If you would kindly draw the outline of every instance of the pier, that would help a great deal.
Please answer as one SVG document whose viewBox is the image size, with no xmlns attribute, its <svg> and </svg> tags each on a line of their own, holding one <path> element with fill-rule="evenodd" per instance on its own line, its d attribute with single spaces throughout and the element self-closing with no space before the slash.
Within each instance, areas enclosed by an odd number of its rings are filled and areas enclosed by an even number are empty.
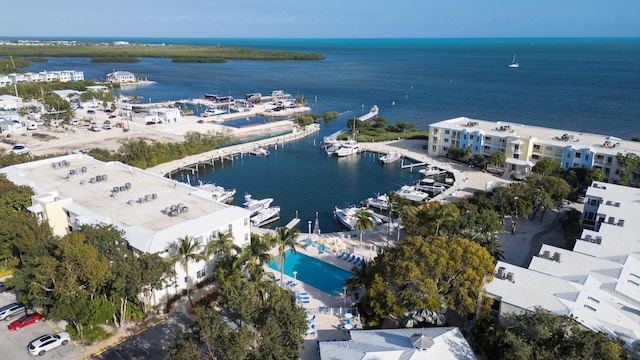
<svg viewBox="0 0 640 360">
<path fill-rule="evenodd" d="M 271 147 L 285 147 L 285 143 L 297 140 L 317 132 L 321 129 L 318 124 L 311 124 L 301 129 L 294 127 L 291 132 L 270 137 L 265 137 L 258 140 L 252 140 L 226 147 L 212 150 L 204 153 L 188 156 L 182 159 L 173 161 L 155 166 L 146 170 L 157 174 L 161 176 L 168 177 L 177 172 L 188 171 L 195 175 L 201 167 L 214 166 L 216 161 L 234 161 L 237 157 L 250 156 L 256 147 L 262 147 L 266 148 Z"/>
</svg>

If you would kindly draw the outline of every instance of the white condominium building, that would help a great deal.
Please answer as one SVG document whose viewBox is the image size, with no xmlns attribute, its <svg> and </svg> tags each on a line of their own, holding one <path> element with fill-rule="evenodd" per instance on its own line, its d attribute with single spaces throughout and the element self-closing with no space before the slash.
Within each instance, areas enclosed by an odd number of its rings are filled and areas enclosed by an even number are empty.
<svg viewBox="0 0 640 360">
<path fill-rule="evenodd" d="M 42 220 L 47 220 L 55 235 L 62 236 L 80 228 L 86 224 L 111 224 L 124 231 L 124 236 L 133 252 L 157 253 L 164 257 L 169 256 L 171 244 L 181 237 L 190 236 L 203 246 L 215 239 L 223 232 L 232 232 L 234 243 L 242 247 L 250 242 L 250 212 L 246 209 L 217 202 L 212 199 L 212 193 L 117 162 L 102 162 L 83 154 L 72 154 L 64 156 L 5 167 L 0 172 L 6 174 L 7 179 L 18 185 L 30 186 L 35 193 L 29 210 Z M 201 261 L 190 265 L 188 277 L 180 266 L 176 266 L 178 288 L 170 285 L 154 293 L 149 301 L 152 305 L 164 302 L 168 297 L 185 288 L 188 280 L 190 286 L 212 273 L 212 263 Z"/>
<path fill-rule="evenodd" d="M 560 164 L 563 170 L 584 166 L 590 169 L 599 169 L 613 182 L 620 180 L 620 171 L 617 156 L 632 153 L 640 156 L 640 143 L 610 136 L 532 126 L 514 123 L 485 121 L 462 117 L 430 124 L 429 129 L 428 154 L 432 156 L 445 156 L 452 147 L 465 149 L 470 148 L 472 153 L 488 156 L 497 151 L 504 152 L 507 160 L 505 176 L 525 177 L 538 160 L 543 157 L 553 158 Z M 640 172 L 636 168 L 630 179 L 633 184 L 640 180 Z"/>
</svg>

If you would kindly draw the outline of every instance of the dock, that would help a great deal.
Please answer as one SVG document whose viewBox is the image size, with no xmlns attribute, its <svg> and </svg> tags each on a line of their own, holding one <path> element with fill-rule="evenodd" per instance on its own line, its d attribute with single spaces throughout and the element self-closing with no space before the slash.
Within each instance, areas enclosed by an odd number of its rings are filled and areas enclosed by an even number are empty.
<svg viewBox="0 0 640 360">
<path fill-rule="evenodd" d="M 250 156 L 256 147 L 261 147 L 265 148 L 272 147 L 276 149 L 280 147 L 284 148 L 286 143 L 297 140 L 317 132 L 321 129 L 319 124 L 311 124 L 301 129 L 295 128 L 283 134 L 276 134 L 269 137 L 263 137 L 258 140 L 252 140 L 222 148 L 212 150 L 204 153 L 188 156 L 182 159 L 165 163 L 146 169 L 146 170 L 157 174 L 164 177 L 169 177 L 176 172 L 187 171 L 195 174 L 202 168 L 215 165 L 215 162 L 234 161 L 237 157 Z"/>
<path fill-rule="evenodd" d="M 300 219 L 299 218 L 295 218 L 290 221 L 290 222 L 285 225 L 286 228 L 291 229 L 298 225 L 300 223 Z"/>
</svg>

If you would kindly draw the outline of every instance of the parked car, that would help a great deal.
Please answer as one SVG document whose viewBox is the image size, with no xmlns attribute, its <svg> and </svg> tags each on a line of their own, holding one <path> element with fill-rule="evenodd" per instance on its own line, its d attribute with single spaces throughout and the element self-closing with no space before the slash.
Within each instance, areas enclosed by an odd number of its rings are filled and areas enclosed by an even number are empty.
<svg viewBox="0 0 640 360">
<path fill-rule="evenodd" d="M 16 331 L 31 324 L 36 323 L 44 319 L 40 313 L 36 312 L 34 313 L 25 315 L 12 322 L 8 326 L 9 331 Z"/>
<path fill-rule="evenodd" d="M 6 305 L 1 308 L 0 309 L 0 320 L 9 320 L 19 314 L 24 314 L 26 310 L 25 306 L 20 303 L 16 302 Z"/>
<path fill-rule="evenodd" d="M 66 332 L 61 332 L 56 334 L 50 334 L 42 336 L 30 342 L 27 348 L 32 355 L 42 356 L 48 351 L 52 350 L 62 345 L 63 346 L 68 344 L 71 339 L 69 334 Z"/>
<path fill-rule="evenodd" d="M 0 293 L 6 291 L 6 287 L 4 283 L 5 282 L 0 282 Z"/>
<path fill-rule="evenodd" d="M 97 125 L 93 125 L 88 129 L 91 131 L 95 132 L 99 132 L 101 131 L 100 127 L 97 126 Z"/>
<path fill-rule="evenodd" d="M 30 152 L 30 150 L 26 145 L 22 144 L 17 144 L 13 146 L 11 150 L 7 151 L 7 154 L 11 154 L 20 155 L 29 154 Z"/>
<path fill-rule="evenodd" d="M 88 109 L 87 112 L 89 114 L 95 114 L 95 111 L 91 109 Z"/>
</svg>

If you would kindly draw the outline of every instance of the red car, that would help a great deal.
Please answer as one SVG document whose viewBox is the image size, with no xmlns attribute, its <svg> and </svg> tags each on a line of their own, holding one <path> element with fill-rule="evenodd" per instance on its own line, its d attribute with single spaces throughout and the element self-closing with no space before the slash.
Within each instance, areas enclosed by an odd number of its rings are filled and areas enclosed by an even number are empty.
<svg viewBox="0 0 640 360">
<path fill-rule="evenodd" d="M 11 331 L 15 331 L 20 329 L 33 323 L 40 322 L 38 321 L 44 320 L 43 316 L 40 314 L 36 312 L 37 313 L 29 314 L 25 315 L 12 322 L 8 325 L 8 329 Z"/>
</svg>

